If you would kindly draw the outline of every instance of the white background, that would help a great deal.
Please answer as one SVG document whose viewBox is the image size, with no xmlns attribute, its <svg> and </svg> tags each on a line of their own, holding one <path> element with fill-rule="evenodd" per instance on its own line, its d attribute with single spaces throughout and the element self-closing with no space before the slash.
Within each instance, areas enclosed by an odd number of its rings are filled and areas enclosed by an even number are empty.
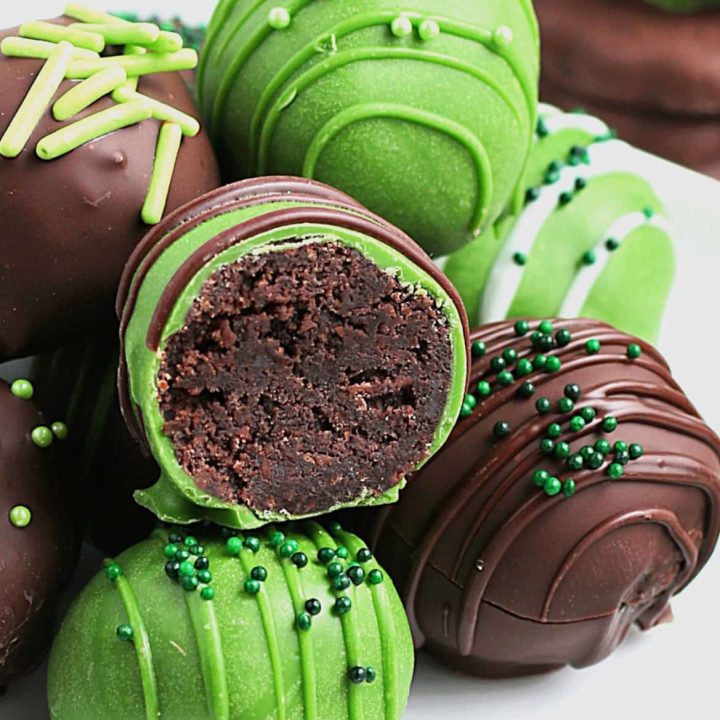
<svg viewBox="0 0 720 720">
<path fill-rule="evenodd" d="M 644 635 L 634 632 L 622 648 L 605 663 L 584 671 L 567 670 L 549 676 L 513 681 L 480 681 L 451 673 L 421 656 L 406 720 L 487 718 L 493 720 L 528 718 L 543 720 L 608 720 L 719 718 L 718 689 L 720 685 L 720 552 L 700 577 L 674 603 L 676 621 Z M 720 429 L 720 184 L 661 161 L 639 155 L 638 162 L 654 178 L 678 228 L 679 276 L 666 318 L 661 347 L 686 391 L 715 429 Z M 16 685 L 0 703 L 0 720 L 47 720 L 43 696 L 43 679 L 41 674 Z M 205 0 L 156 2 L 116 0 L 107 9 L 126 9 L 165 16 L 180 14 L 189 22 L 206 21 L 215 2 Z M 42 0 L 0 1 L 0 26 L 8 26 L 25 20 L 61 14 L 63 3 Z"/>
</svg>

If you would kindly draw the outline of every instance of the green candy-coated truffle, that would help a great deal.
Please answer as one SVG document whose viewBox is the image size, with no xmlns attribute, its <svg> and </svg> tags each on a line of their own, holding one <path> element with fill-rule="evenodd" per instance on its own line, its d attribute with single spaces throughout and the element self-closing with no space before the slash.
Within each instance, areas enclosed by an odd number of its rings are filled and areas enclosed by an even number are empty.
<svg viewBox="0 0 720 720">
<path fill-rule="evenodd" d="M 611 136 L 608 126 L 596 118 L 580 113 L 562 113 L 549 106 L 541 106 L 537 137 L 525 177 L 524 188 L 535 188 L 524 209 L 505 217 L 479 239 L 449 257 L 444 270 L 462 295 L 472 326 L 515 317 L 590 317 L 604 320 L 626 332 L 651 341 L 656 339 L 676 268 L 670 228 L 650 178 L 640 175 L 634 149 Z M 520 252 L 527 258 L 521 267 L 513 259 Z M 567 338 L 560 336 L 557 340 L 561 347 Z"/>
<path fill-rule="evenodd" d="M 54 646 L 49 671 L 49 701 L 52 720 L 96 720 L 101 717 L 141 720 L 161 717 L 165 720 L 254 720 L 304 718 L 308 720 L 366 720 L 370 718 L 400 719 L 408 696 L 413 668 L 413 649 L 407 619 L 395 589 L 389 581 L 360 583 L 338 593 L 332 589 L 325 567 L 313 561 L 302 570 L 271 548 L 264 533 L 258 554 L 244 548 L 239 556 L 228 553 L 225 544 L 209 533 L 200 539 L 212 569 L 212 585 L 198 592 L 188 592 L 164 573 L 166 533 L 156 532 L 151 539 L 128 550 L 116 560 L 124 572 L 112 582 L 101 572 L 80 595 L 65 619 Z M 308 557 L 316 557 L 319 547 L 335 547 L 335 539 L 315 522 L 286 531 Z M 267 578 L 253 595 L 241 589 L 257 562 L 268 568 Z M 376 682 L 355 684 L 348 678 L 351 668 L 373 668 Z M 364 545 L 357 537 L 339 531 L 336 539 L 355 553 Z M 332 610 L 342 598 L 342 614 Z"/>
<path fill-rule="evenodd" d="M 539 43 L 537 23 L 530 0 L 499 2 L 492 0 L 359 0 L 344 2 L 290 0 L 282 5 L 284 23 L 279 24 L 275 0 L 249 2 L 226 0 L 218 5 L 211 21 L 198 75 L 200 105 L 229 180 L 265 174 L 300 175 L 321 180 L 348 192 L 377 213 L 403 228 L 431 253 L 446 254 L 465 244 L 496 220 L 514 196 L 520 197 L 520 183 L 534 132 L 539 74 Z"/>
</svg>

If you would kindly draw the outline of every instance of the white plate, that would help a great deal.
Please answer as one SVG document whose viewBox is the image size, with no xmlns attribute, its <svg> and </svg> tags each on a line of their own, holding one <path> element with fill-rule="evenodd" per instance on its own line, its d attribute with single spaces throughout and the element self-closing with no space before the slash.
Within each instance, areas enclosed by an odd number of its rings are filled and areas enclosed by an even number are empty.
<svg viewBox="0 0 720 720">
<path fill-rule="evenodd" d="M 703 573 L 674 603 L 676 621 L 645 634 L 633 633 L 622 648 L 605 663 L 582 672 L 567 670 L 548 676 L 512 681 L 479 681 L 452 673 L 421 655 L 406 720 L 449 720 L 477 718 L 512 720 L 525 716 L 538 720 L 576 720 L 649 718 L 662 720 L 679 717 L 717 718 L 717 644 L 720 639 L 720 560 L 716 556 Z M 720 429 L 720 246 L 720 183 L 639 152 L 638 162 L 655 182 L 679 231 L 677 241 L 679 274 L 666 317 L 660 345 L 681 384 L 712 426 Z M 44 696 L 44 675 L 43 671 L 15 685 L 0 703 L 0 720 L 48 720 Z M 213 3 L 206 0 L 174 0 L 164 3 L 139 0 L 115 0 L 113 9 L 136 10 L 143 13 L 180 14 L 190 22 L 206 21 Z M 26 19 L 61 14 L 63 2 L 28 0 L 14 7 L 0 7 L 0 26 L 6 27 Z M 78 573 L 85 578 L 96 566 L 92 559 Z"/>
</svg>

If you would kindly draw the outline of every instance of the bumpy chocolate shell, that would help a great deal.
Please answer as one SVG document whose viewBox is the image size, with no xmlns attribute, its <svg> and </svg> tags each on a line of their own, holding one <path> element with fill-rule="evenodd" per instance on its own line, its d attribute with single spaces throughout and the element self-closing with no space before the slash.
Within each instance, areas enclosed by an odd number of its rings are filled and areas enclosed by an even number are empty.
<svg viewBox="0 0 720 720">
<path fill-rule="evenodd" d="M 474 355 L 471 389 L 461 420 L 445 448 L 412 478 L 399 504 L 359 516 L 372 545 L 403 592 L 417 643 L 453 667 L 480 676 L 513 676 L 594 664 L 612 653 L 635 623 L 645 630 L 671 617 L 669 601 L 698 574 L 714 549 L 720 526 L 720 439 L 705 424 L 672 377 L 665 360 L 653 348 L 602 323 L 589 320 L 561 320 L 538 329 L 506 322 L 483 327 L 472 335 Z"/>
</svg>

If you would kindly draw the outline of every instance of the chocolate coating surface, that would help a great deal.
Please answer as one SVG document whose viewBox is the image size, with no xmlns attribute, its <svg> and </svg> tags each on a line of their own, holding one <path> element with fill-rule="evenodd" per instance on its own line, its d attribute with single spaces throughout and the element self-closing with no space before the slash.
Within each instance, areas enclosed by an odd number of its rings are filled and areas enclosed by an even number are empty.
<svg viewBox="0 0 720 720">
<path fill-rule="evenodd" d="M 398 505 L 356 514 L 381 560 L 401 588 L 418 646 L 424 646 L 445 662 L 465 672 L 485 676 L 513 676 L 547 671 L 569 665 L 580 668 L 603 660 L 623 640 L 633 623 L 645 629 L 670 618 L 670 599 L 696 576 L 714 549 L 720 527 L 720 440 L 704 423 L 672 378 L 664 359 L 650 346 L 641 343 L 642 355 L 636 359 L 628 357 L 628 346 L 638 341 L 596 321 L 557 321 L 554 327 L 572 331 L 570 344 L 547 352 L 562 359 L 561 371 L 533 371 L 507 387 L 499 387 L 489 366 L 493 358 L 514 347 L 522 358 L 535 356 L 529 336 L 518 337 L 509 322 L 487 326 L 473 333 L 472 340 L 486 342 L 487 354 L 474 360 L 470 390 L 483 380 L 495 385 L 487 399 L 477 395 L 478 406 L 459 424 L 443 450 L 412 478 Z M 552 445 L 568 442 L 571 457 L 599 441 L 637 443 L 644 451 L 636 460 L 609 453 L 596 465 L 570 470 L 566 461 L 539 448 L 552 423 L 560 423 L 561 432 Z M 557 487 L 547 493 L 532 481 L 538 468 L 565 483 L 569 477 L 577 484 L 567 498 Z M 556 406 L 569 384 L 577 384 L 582 391 L 572 412 L 563 415 Z M 580 430 L 570 430 L 570 419 L 590 407 L 597 415 Z M 541 396 L 551 400 L 551 411 L 541 415 L 535 404 Z M 535 394 L 525 399 L 518 390 L 525 381 L 535 384 Z M 499 440 L 495 429 L 498 422 L 510 423 L 511 433 Z M 588 353 L 585 343 L 592 338 L 602 342 L 599 354 Z M 613 432 L 601 429 L 606 417 L 615 417 L 619 424 Z M 625 471 L 620 479 L 611 479 L 615 464 Z"/>
<path fill-rule="evenodd" d="M 20 156 L 14 159 L 0 158 L 0 219 L 3 241 L 3 261 L 0 265 L 0 282 L 4 290 L 0 299 L 0 359 L 5 359 L 52 349 L 91 332 L 101 324 L 111 304 L 124 263 L 147 229 L 140 216 L 151 176 L 159 125 L 154 119 L 112 133 L 52 161 L 39 160 L 34 148 L 40 138 L 78 119 L 57 123 L 48 108 Z M 168 212 L 219 184 L 217 166 L 209 143 L 203 131 L 197 137 L 183 139 L 167 204 Z M 4 132 L 42 66 L 42 61 L 0 56 L 0 134 Z M 143 77 L 138 90 L 194 116 L 198 112 L 182 79 L 176 72 Z M 115 103 L 105 96 L 77 117 L 82 117 L 106 109 Z M 72 81 L 64 81 L 55 98 L 73 86 Z M 17 33 L 17 28 L 0 33 L 0 39 Z"/>
<path fill-rule="evenodd" d="M 57 439 L 51 447 L 39 448 L 31 438 L 31 430 L 46 422 L 32 402 L 15 397 L 6 383 L 1 382 L 0 390 L 0 689 L 18 676 L 29 673 L 42 661 L 51 641 L 57 598 L 74 565 L 77 553 L 77 534 L 66 508 L 66 497 L 63 492 L 65 462 Z M 18 507 L 25 508 L 30 512 L 29 523 L 19 514 Z"/>
</svg>

